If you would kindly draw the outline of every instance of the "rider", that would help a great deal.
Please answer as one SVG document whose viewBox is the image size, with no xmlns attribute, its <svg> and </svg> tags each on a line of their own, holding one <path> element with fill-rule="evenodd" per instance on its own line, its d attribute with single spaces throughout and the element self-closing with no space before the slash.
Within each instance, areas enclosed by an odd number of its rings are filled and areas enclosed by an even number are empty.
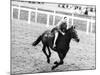
<svg viewBox="0 0 100 75">
<path fill-rule="evenodd" d="M 51 32 L 54 32 L 55 38 L 54 36 L 53 48 L 57 47 L 56 46 L 56 41 L 58 37 L 59 33 L 60 32 L 63 36 L 65 33 L 64 34 L 64 30 L 67 30 L 67 17 L 63 17 L 60 22 L 58 22 L 57 26 L 54 28 L 53 28 Z M 65 24 L 64 25 L 64 23 L 65 23 Z"/>
</svg>

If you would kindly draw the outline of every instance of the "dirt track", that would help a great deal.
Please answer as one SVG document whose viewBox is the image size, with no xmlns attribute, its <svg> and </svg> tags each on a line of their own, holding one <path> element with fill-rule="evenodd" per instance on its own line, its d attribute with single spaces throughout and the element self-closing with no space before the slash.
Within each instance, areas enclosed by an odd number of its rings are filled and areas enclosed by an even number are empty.
<svg viewBox="0 0 100 75">
<path fill-rule="evenodd" d="M 49 65 L 46 61 L 46 58 L 41 49 L 42 48 L 42 44 L 41 43 L 39 44 L 35 47 L 34 47 L 31 45 L 34 40 L 45 30 L 47 29 L 46 27 L 40 24 L 34 24 L 36 23 L 30 24 L 28 24 L 22 21 L 13 20 L 12 23 L 12 38 L 11 42 L 12 46 L 11 53 L 12 65 L 11 63 L 12 67 L 12 74 L 23 73 L 28 73 L 45 72 L 61 71 L 77 70 L 88 69 L 95 69 L 95 35 L 93 34 L 86 35 L 86 33 L 84 32 L 78 31 L 78 32 L 80 39 L 80 43 L 76 43 L 76 42 L 72 40 L 70 45 L 70 49 L 64 60 L 64 64 L 58 67 L 54 70 L 52 71 L 51 68 L 54 64 L 53 65 L 54 61 L 59 60 L 58 56 L 57 56 L 56 52 L 52 51 L 51 60 L 50 64 Z"/>
</svg>

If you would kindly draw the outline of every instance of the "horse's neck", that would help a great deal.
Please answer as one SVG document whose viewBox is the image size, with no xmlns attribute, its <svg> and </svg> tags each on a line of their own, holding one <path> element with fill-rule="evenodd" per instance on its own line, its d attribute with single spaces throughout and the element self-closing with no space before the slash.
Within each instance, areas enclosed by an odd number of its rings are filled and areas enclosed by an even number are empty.
<svg viewBox="0 0 100 75">
<path fill-rule="evenodd" d="M 63 48 L 64 48 L 67 47 L 65 48 L 69 47 L 70 41 L 72 39 L 68 38 L 66 40 L 66 35 L 59 34 L 58 38 L 56 42 L 57 47 L 58 49 L 62 47 Z"/>
<path fill-rule="evenodd" d="M 72 38 L 71 39 L 71 34 L 69 32 L 65 34 L 65 38 L 66 44 L 70 44 L 70 42 Z"/>
<path fill-rule="evenodd" d="M 68 37 L 67 38 L 67 34 L 63 35 L 60 33 L 58 37 L 58 41 L 57 39 L 58 43 L 64 43 L 62 44 L 66 43 L 64 44 L 68 43 L 67 44 L 69 43 L 71 39 Z"/>
<path fill-rule="evenodd" d="M 57 41 L 57 43 L 60 43 L 65 41 L 65 39 L 64 35 L 63 35 L 60 33 L 59 33 Z"/>
</svg>

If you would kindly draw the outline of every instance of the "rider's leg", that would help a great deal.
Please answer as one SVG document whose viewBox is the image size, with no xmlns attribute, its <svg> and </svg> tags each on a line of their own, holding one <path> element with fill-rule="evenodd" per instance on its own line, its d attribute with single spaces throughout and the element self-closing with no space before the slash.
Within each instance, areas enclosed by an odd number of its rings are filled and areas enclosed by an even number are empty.
<svg viewBox="0 0 100 75">
<path fill-rule="evenodd" d="M 56 41 L 58 37 L 58 32 L 55 32 L 55 36 L 54 41 L 53 48 L 56 47 Z"/>
</svg>

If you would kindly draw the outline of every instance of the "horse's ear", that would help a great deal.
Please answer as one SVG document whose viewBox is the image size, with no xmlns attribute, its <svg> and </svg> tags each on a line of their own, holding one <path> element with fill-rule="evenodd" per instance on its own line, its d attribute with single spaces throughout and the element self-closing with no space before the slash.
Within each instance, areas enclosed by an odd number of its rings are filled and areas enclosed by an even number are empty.
<svg viewBox="0 0 100 75">
<path fill-rule="evenodd" d="M 74 29 L 77 27 L 73 26 L 73 30 Z"/>
<path fill-rule="evenodd" d="M 75 26 L 71 26 L 70 29 L 75 29 Z"/>
</svg>

